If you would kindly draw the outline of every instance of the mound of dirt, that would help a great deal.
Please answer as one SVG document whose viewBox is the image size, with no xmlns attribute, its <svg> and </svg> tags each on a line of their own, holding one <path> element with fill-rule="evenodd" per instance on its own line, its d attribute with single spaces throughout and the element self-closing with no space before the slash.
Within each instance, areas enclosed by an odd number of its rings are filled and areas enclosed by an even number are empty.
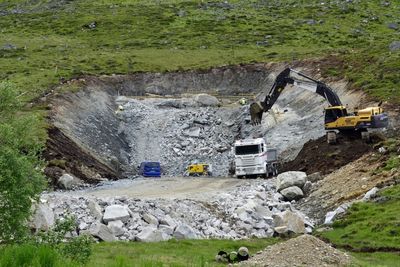
<svg viewBox="0 0 400 267">
<path fill-rule="evenodd" d="M 256 255 L 247 261 L 241 262 L 239 266 L 272 266 L 276 267 L 303 266 L 348 266 L 351 262 L 351 257 L 348 255 L 330 246 L 317 238 L 310 235 L 303 235 L 284 242 L 267 247 L 264 251 Z"/>
<path fill-rule="evenodd" d="M 328 174 L 345 165 L 359 158 L 372 150 L 372 147 L 360 139 L 356 139 L 347 137 L 340 137 L 338 144 L 334 145 L 328 144 L 325 136 L 318 139 L 308 141 L 294 160 L 283 164 L 280 172 L 291 171 L 303 171 L 309 174 L 316 172 L 320 172 L 322 174 Z"/>
</svg>

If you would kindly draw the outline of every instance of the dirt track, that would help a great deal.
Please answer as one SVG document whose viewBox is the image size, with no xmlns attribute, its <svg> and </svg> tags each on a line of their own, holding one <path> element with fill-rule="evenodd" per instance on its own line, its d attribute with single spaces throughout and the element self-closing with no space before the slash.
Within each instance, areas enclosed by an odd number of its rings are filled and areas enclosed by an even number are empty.
<svg viewBox="0 0 400 267">
<path fill-rule="evenodd" d="M 219 193 L 224 192 L 237 186 L 245 184 L 256 180 L 242 180 L 234 178 L 218 178 L 200 177 L 196 178 L 182 177 L 164 177 L 160 178 L 141 178 L 133 180 L 122 180 L 114 182 L 109 182 L 98 187 L 87 190 L 82 190 L 73 192 L 66 192 L 67 194 L 80 195 L 100 197 L 106 197 L 123 196 L 144 199 L 153 199 L 157 198 L 170 199 L 174 199 L 178 198 L 183 199 L 187 199 L 206 200 L 211 195 L 216 195 Z"/>
</svg>

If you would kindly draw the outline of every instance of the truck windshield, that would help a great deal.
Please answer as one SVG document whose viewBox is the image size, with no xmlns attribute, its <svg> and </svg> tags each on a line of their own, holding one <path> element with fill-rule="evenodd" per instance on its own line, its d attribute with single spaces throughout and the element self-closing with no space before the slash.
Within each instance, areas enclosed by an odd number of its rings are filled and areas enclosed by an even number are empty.
<svg viewBox="0 0 400 267">
<path fill-rule="evenodd" d="M 235 154 L 238 155 L 256 154 L 259 154 L 259 145 L 249 145 L 245 146 L 236 146 L 235 149 Z"/>
<path fill-rule="evenodd" d="M 146 162 L 145 165 L 149 167 L 159 167 L 160 164 L 157 162 Z"/>
</svg>

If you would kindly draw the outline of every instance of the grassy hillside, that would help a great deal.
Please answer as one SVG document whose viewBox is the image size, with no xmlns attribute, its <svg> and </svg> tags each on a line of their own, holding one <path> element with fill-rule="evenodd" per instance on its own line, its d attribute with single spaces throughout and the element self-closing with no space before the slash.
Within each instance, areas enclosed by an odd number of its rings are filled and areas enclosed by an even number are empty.
<svg viewBox="0 0 400 267">
<path fill-rule="evenodd" d="M 400 41 L 399 1 L 393 1 L 388 5 L 381 1 L 327 1 L 323 4 L 319 1 L 265 1 L 261 0 L 245 1 L 208 1 L 148 0 L 0 0 L 0 80 L 7 79 L 16 83 L 25 94 L 26 99 L 33 99 L 62 80 L 86 74 L 130 73 L 140 71 L 165 71 L 200 68 L 230 64 L 254 62 L 266 62 L 321 57 L 335 55 L 335 63 L 323 70 L 325 75 L 347 76 L 355 88 L 360 88 L 379 98 L 400 101 L 400 50 L 390 52 L 389 45 L 394 41 Z"/>
</svg>

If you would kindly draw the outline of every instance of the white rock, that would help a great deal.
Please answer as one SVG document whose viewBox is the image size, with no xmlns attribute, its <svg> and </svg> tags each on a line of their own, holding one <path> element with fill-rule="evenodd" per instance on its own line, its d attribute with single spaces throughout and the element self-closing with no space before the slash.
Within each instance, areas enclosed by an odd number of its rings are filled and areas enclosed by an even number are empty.
<svg viewBox="0 0 400 267">
<path fill-rule="evenodd" d="M 96 222 L 90 226 L 89 230 L 90 234 L 104 241 L 115 241 L 115 238 L 113 234 L 109 228 L 105 225 L 99 222 Z"/>
<path fill-rule="evenodd" d="M 53 210 L 46 204 L 39 204 L 36 209 L 34 213 L 33 218 L 31 223 L 31 227 L 37 230 L 44 230 L 46 231 L 52 228 L 55 224 L 55 220 Z"/>
<path fill-rule="evenodd" d="M 305 233 L 305 227 L 303 219 L 297 214 L 293 212 L 289 211 L 285 211 L 281 213 L 273 215 L 275 227 L 276 230 L 276 227 L 286 226 L 287 227 L 287 231 L 290 231 L 298 234 L 303 233 Z"/>
<path fill-rule="evenodd" d="M 159 225 L 159 229 L 158 227 L 159 231 L 160 231 L 165 234 L 169 236 L 173 236 L 172 235 L 174 231 L 174 228 L 170 226 L 166 225 Z"/>
<path fill-rule="evenodd" d="M 307 176 L 305 172 L 295 171 L 288 171 L 290 172 L 285 172 L 278 175 L 277 178 L 277 191 L 279 192 L 284 189 L 293 186 L 297 186 L 301 189 L 303 187 L 306 181 Z"/>
<path fill-rule="evenodd" d="M 125 232 L 124 228 L 123 230 L 124 223 L 122 221 L 118 220 L 116 221 L 110 221 L 107 226 L 115 236 L 120 236 L 124 234 Z"/>
<path fill-rule="evenodd" d="M 297 186 L 292 186 L 284 189 L 280 192 L 284 197 L 290 201 L 292 200 L 296 200 L 302 198 L 304 195 L 302 190 Z"/>
<path fill-rule="evenodd" d="M 376 187 L 374 187 L 371 189 L 366 193 L 365 194 L 362 200 L 365 201 L 371 200 L 370 199 L 375 197 L 379 189 Z"/>
<path fill-rule="evenodd" d="M 181 224 L 177 226 L 173 234 L 173 236 L 177 239 L 194 239 L 198 238 L 198 237 L 194 230 L 189 226 L 185 224 Z"/>
<path fill-rule="evenodd" d="M 178 223 L 169 216 L 171 215 L 166 215 L 166 216 L 160 219 L 160 224 L 167 225 L 173 228 L 174 229 L 176 228 L 177 224 Z"/>
<path fill-rule="evenodd" d="M 351 204 L 343 204 L 338 207 L 338 208 L 333 211 L 331 211 L 326 214 L 324 224 L 328 225 L 332 224 L 335 219 L 336 219 L 338 215 L 345 213 L 350 205 Z"/>
<path fill-rule="evenodd" d="M 120 205 L 110 205 L 112 206 L 107 206 L 104 213 L 103 220 L 106 224 L 107 223 L 111 221 L 121 220 L 122 222 L 126 222 L 130 217 L 129 210 L 128 212 L 128 207 Z"/>
</svg>

